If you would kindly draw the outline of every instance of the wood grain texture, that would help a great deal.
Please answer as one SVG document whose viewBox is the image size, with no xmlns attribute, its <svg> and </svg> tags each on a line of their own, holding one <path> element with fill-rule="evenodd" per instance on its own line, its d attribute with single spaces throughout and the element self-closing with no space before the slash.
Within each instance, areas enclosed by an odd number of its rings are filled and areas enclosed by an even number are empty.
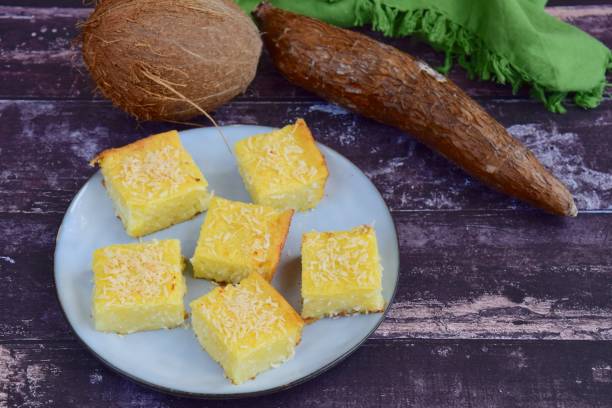
<svg viewBox="0 0 612 408">
<path fill-rule="evenodd" d="M 0 6 L 0 82 L 0 98 L 72 98 L 81 99 L 102 98 L 99 94 L 94 93 L 92 84 L 81 59 L 79 51 L 73 40 L 77 35 L 76 22 L 85 20 L 92 10 L 87 8 L 67 8 L 57 9 Z M 285 100 L 289 99 L 314 100 L 313 95 L 289 83 L 276 72 L 265 52 L 255 80 L 240 100 Z M 601 12 L 602 6 L 588 7 L 553 8 L 555 12 L 567 20 L 597 37 L 608 46 L 612 46 L 612 11 Z M 449 77 L 472 96 L 504 98 L 514 98 L 507 86 L 469 80 L 462 69 L 455 67 Z M 442 55 L 433 51 L 429 46 L 407 38 L 385 39 L 380 34 L 360 30 L 376 38 L 425 60 L 435 66 L 443 63 Z M 527 99 L 527 93 L 524 89 L 517 97 Z"/>
<path fill-rule="evenodd" d="M 64 8 L 68 7 L 73 8 L 91 5 L 96 0 L 0 0 L 0 5 L 9 6 L 41 7 L 57 7 Z M 583 8 L 593 5 L 605 5 L 609 4 L 609 0 L 549 0 L 547 3 L 548 6 L 560 6 L 565 7 L 570 6 L 576 6 Z"/>
<path fill-rule="evenodd" d="M 97 153 L 107 148 L 123 145 L 152 133 L 178 127 L 173 124 L 147 123 L 138 124 L 105 101 L 0 101 L 0 117 L 4 131 L 0 164 L 0 211 L 15 213 L 63 213 L 77 190 L 94 171 L 87 163 Z M 398 211 L 503 209 L 532 211 L 528 207 L 489 189 L 408 136 L 393 128 L 381 125 L 332 105 L 321 103 L 297 102 L 235 102 L 221 108 L 214 117 L 222 124 L 242 123 L 281 126 L 302 116 L 310 124 L 317 139 L 335 149 L 357 164 L 374 182 L 391 208 Z M 482 100 L 483 106 L 503 123 L 511 133 L 533 150 L 536 155 L 574 194 L 579 210 L 612 210 L 612 150 L 600 148 L 609 144 L 609 136 L 612 132 L 612 101 L 605 101 L 600 109 L 557 115 L 547 112 L 539 103 L 532 101 L 496 101 Z"/>
<path fill-rule="evenodd" d="M 506 87 L 468 80 L 459 68 L 450 77 L 481 103 L 570 187 L 583 214 L 569 222 L 542 215 L 485 188 L 408 136 L 347 112 L 287 83 L 263 57 L 256 80 L 244 96 L 215 113 L 222 124 L 243 123 L 280 126 L 300 116 L 307 119 L 319 139 L 353 160 L 375 183 L 394 212 L 401 243 L 401 278 L 395 305 L 373 338 L 337 368 L 293 390 L 254 400 L 221 402 L 180 399 L 147 390 L 106 369 L 76 341 L 60 311 L 52 279 L 54 238 L 70 199 L 94 170 L 85 163 L 97 152 L 176 125 L 135 122 L 95 95 L 71 42 L 76 33 L 75 22 L 88 16 L 82 0 L 0 0 L 0 233 L 0 404 L 0 408 L 27 407 L 287 407 L 553 407 L 558 408 L 609 407 L 612 400 L 612 355 L 611 340 L 612 292 L 612 215 L 612 151 L 607 148 L 612 130 L 612 101 L 608 99 L 598 110 L 584 111 L 572 108 L 567 115 L 551 115 L 536 102 L 526 101 L 526 92 L 512 97 Z M 608 0 L 551 0 L 549 4 L 579 6 L 548 9 L 612 45 L 612 16 Z M 383 40 L 435 64 L 442 59 L 427 46 L 405 39 Z"/>
<path fill-rule="evenodd" d="M 550 343 L 517 342 L 443 341 L 427 341 L 383 342 L 370 340 L 352 356 L 325 374 L 288 391 L 254 399 L 225 401 L 198 401 L 164 395 L 135 385 L 102 366 L 75 342 L 52 342 L 42 345 L 30 342 L 10 342 L 0 344 L 0 370 L 6 380 L 0 383 L 0 405 L 12 407 L 119 407 L 142 408 L 197 407 L 315 407 L 327 408 L 350 407 L 422 407 L 435 408 L 478 407 L 605 408 L 612 399 L 612 350 L 607 343 L 564 342 L 552 347 Z"/>
<path fill-rule="evenodd" d="M 385 321 L 372 337 L 383 339 L 424 338 L 483 339 L 555 339 L 612 340 L 612 253 L 609 249 L 612 241 L 612 218 L 607 214 L 589 214 L 577 219 L 561 220 L 535 213 L 495 212 L 456 213 L 451 211 L 430 213 L 416 212 L 394 213 L 400 243 L 401 263 L 400 278 L 396 298 Z M 20 316 L 0 321 L 0 342 L 24 338 L 47 341 L 72 338 L 71 333 L 59 310 L 53 282 L 53 241 L 61 220 L 61 214 L 0 214 L 0 222 L 11 240 L 0 242 L 0 287 L 6 287 L 6 295 L 0 298 L 0 316 Z"/>
</svg>

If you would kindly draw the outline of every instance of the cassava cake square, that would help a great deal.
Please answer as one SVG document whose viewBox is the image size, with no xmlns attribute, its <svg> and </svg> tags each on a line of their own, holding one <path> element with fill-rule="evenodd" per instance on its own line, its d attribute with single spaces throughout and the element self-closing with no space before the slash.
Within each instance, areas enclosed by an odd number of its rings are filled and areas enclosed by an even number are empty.
<svg viewBox="0 0 612 408">
<path fill-rule="evenodd" d="M 120 244 L 107 246 L 94 251 L 92 261 L 94 287 L 92 299 L 92 313 L 96 330 L 124 334 L 145 330 L 166 329 L 181 325 L 185 319 L 183 300 L 186 290 L 185 280 L 182 273 L 184 266 L 179 240 L 161 240 L 142 243 Z"/>
<path fill-rule="evenodd" d="M 375 231 L 371 226 L 360 226 L 347 231 L 321 232 L 308 232 L 303 235 L 302 248 L 302 284 L 301 291 L 303 300 L 302 317 L 314 319 L 330 316 L 358 313 L 381 312 L 384 308 L 384 301 L 382 295 L 382 267 L 380 262 Z"/>
<path fill-rule="evenodd" d="M 191 260 L 195 277 L 209 279 L 219 282 L 231 282 L 236 283 L 254 271 L 260 273 L 266 280 L 270 281 L 275 273 L 287 235 L 294 210 L 279 210 L 271 207 L 229 200 L 218 197 L 214 197 L 211 201 L 210 206 L 201 229 L 195 252 Z"/>
<path fill-rule="evenodd" d="M 293 209 L 299 211 L 304 211 L 314 208 L 323 197 L 325 186 L 329 173 L 324 157 L 318 148 L 312 135 L 304 120 L 298 119 L 295 124 L 289 125 L 270 133 L 255 135 L 239 141 L 235 146 L 235 153 L 240 173 L 253 202 L 281 209 Z"/>
<path fill-rule="evenodd" d="M 127 234 L 133 237 L 140 237 L 187 220 L 207 209 L 210 196 L 207 190 L 207 181 L 189 154 L 182 145 L 177 131 L 171 131 L 147 137 L 122 147 L 105 150 L 92 160 L 92 164 L 99 164 L 107 191 L 114 203 L 116 213 L 123 223 Z"/>
<path fill-rule="evenodd" d="M 253 378 L 259 373 L 284 362 L 294 355 L 296 345 L 299 343 L 304 322 L 298 314 L 287 302 L 260 274 L 254 272 L 236 285 L 218 286 L 207 294 L 190 303 L 193 329 L 200 343 L 210 356 L 222 366 L 228 378 L 236 385 Z"/>
</svg>

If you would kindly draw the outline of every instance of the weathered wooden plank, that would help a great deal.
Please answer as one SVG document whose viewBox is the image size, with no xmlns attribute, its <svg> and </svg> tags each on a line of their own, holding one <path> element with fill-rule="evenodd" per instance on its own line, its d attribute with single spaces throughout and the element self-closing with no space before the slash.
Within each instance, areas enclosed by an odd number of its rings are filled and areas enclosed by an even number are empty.
<svg viewBox="0 0 612 408">
<path fill-rule="evenodd" d="M 407 407 L 507 407 L 578 408 L 608 407 L 612 396 L 612 348 L 606 343 L 565 342 L 561 343 L 451 341 L 407 342 L 369 341 L 350 357 L 328 372 L 293 389 L 264 397 L 230 401 L 200 401 L 174 397 L 154 392 L 128 381 L 104 367 L 79 345 L 73 342 L 35 343 L 0 343 L 0 406 L 15 407 L 38 406 L 77 407 L 160 407 L 246 407 L 260 406 L 273 407 Z"/>
<path fill-rule="evenodd" d="M 221 403 L 179 399 L 148 391 L 107 370 L 74 340 L 56 302 L 52 278 L 52 254 L 55 235 L 68 201 L 92 171 L 85 162 L 101 148 L 122 144 L 170 126 L 162 124 L 137 124 L 104 102 L 0 101 L 0 117 L 4 130 L 0 147 L 0 285 L 4 289 L 0 301 L 0 407 L 62 406 L 120 407 L 219 406 L 390 406 L 453 407 L 457 406 L 608 407 L 612 398 L 612 353 L 608 342 L 501 342 L 494 339 L 612 339 L 612 257 L 610 247 L 612 196 L 612 153 L 606 148 L 612 120 L 611 100 L 595 112 L 573 111 L 567 116 L 549 115 L 532 102 L 487 101 L 484 105 L 539 155 L 576 193 L 580 208 L 596 211 L 571 221 L 542 216 L 481 186 L 408 137 L 321 102 L 283 81 L 264 57 L 256 83 L 241 100 L 222 109 L 216 116 L 223 123 L 281 124 L 304 115 L 323 141 L 355 161 L 373 180 L 395 211 L 402 250 L 402 274 L 396 302 L 384 323 L 367 344 L 338 368 L 294 390 L 255 400 Z M 70 60 L 79 56 L 68 48 L 78 14 L 87 10 L 21 9 L 30 6 L 82 6 L 82 0 L 0 0 L 0 4 L 19 7 L 0 7 L 0 98 L 94 98 L 86 75 L 77 75 Z M 605 7 L 579 7 L 550 10 L 611 44 L 612 17 Z M 472 82 L 456 71 L 452 77 L 471 94 L 481 98 L 509 98 L 507 88 Z M 396 39 L 394 44 L 434 62 L 441 60 L 426 46 Z M 248 101 L 283 101 L 291 98 L 313 103 L 244 103 Z M 553 0 L 549 4 L 579 4 L 584 2 Z M 451 339 L 415 341 L 413 337 Z M 609 5 L 607 0 L 589 2 Z"/>
<path fill-rule="evenodd" d="M 612 238 L 612 218 L 607 214 L 587 214 L 575 219 L 561 219 L 529 212 L 451 212 L 400 212 L 394 214 L 401 247 L 401 273 L 396 297 L 387 318 L 373 337 L 386 338 L 571 339 L 612 340 L 612 253 L 609 249 Z M 63 319 L 54 292 L 52 255 L 55 235 L 61 219 L 61 214 L 44 214 L 32 215 L 0 214 L 0 220 L 4 233 L 0 240 L 0 287 L 5 288 L 0 304 L 0 341 L 25 338 L 50 340 L 71 338 L 70 331 Z"/>
<path fill-rule="evenodd" d="M 173 124 L 147 123 L 139 124 L 107 103 L 100 101 L 0 101 L 0 118 L 3 124 L 3 141 L 0 147 L 0 211 L 22 213 L 63 212 L 76 191 L 94 171 L 87 163 L 98 152 L 105 148 L 122 145 L 155 132 L 177 127 Z M 377 185 L 390 207 L 396 210 L 426 210 L 527 209 L 526 205 L 514 201 L 485 187 L 439 156 L 400 131 L 376 123 L 330 104 L 303 102 L 233 102 L 218 111 L 216 117 L 220 124 L 242 123 L 280 126 L 301 117 L 307 120 L 319 140 L 337 150 L 358 165 Z M 557 115 L 547 112 L 538 102 L 494 101 L 485 100 L 482 104 L 519 138 L 526 143 L 552 172 L 568 185 L 575 197 L 580 210 L 612 210 L 612 150 L 606 149 L 612 129 L 612 101 L 606 101 L 599 110 L 574 112 L 570 115 Z"/>
<path fill-rule="evenodd" d="M 52 7 L 73 8 L 91 5 L 96 0 L 0 0 L 0 5 L 7 6 L 38 7 L 42 7 L 47 8 Z M 605 5 L 609 4 L 609 0 L 550 0 L 546 3 L 549 7 L 554 6 L 562 6 L 560 7 L 575 6 L 581 8 L 591 5 Z"/>
<path fill-rule="evenodd" d="M 0 98 L 100 98 L 93 91 L 92 83 L 82 63 L 79 50 L 71 40 L 77 36 L 76 23 L 85 19 L 90 12 L 88 8 L 65 8 L 61 9 L 0 6 Z M 312 100 L 314 96 L 290 84 L 275 71 L 268 57 L 264 54 L 254 83 L 240 100 L 269 100 L 300 99 Z M 608 29 L 612 23 L 612 7 L 597 6 L 593 7 L 550 8 L 553 12 L 599 38 L 608 45 L 612 45 L 612 31 Z M 469 80 L 461 69 L 455 69 L 450 76 L 471 95 L 502 98 L 513 98 L 507 86 Z M 409 39 L 385 39 L 379 34 L 369 33 L 379 39 L 417 56 L 435 65 L 441 64 L 443 58 L 428 46 Z M 527 93 L 522 91 L 517 97 L 525 98 Z"/>
<path fill-rule="evenodd" d="M 612 234 L 608 213 L 584 215 L 577 219 L 562 219 L 534 214 L 506 213 L 394 213 L 401 247 L 401 282 L 395 302 L 386 320 L 376 333 L 379 337 L 445 337 L 478 338 L 482 336 L 498 338 L 579 339 L 612 339 L 612 255 L 609 250 Z"/>
<path fill-rule="evenodd" d="M 53 255 L 57 231 L 61 223 L 61 216 L 54 215 L 38 215 L 31 217 L 0 216 L 0 224 L 4 235 L 0 240 L 0 287 L 4 288 L 0 306 L 0 342 L 4 339 L 20 339 L 38 337 L 55 340 L 62 339 L 72 339 L 73 335 L 63 315 L 56 293 L 53 276 Z"/>
</svg>

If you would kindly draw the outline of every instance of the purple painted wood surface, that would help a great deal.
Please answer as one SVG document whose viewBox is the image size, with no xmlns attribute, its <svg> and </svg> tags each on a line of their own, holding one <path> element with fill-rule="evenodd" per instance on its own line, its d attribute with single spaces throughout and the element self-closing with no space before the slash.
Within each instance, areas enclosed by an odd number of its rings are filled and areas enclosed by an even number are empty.
<svg viewBox="0 0 612 408">
<path fill-rule="evenodd" d="M 395 129 L 381 125 L 332 105 L 321 102 L 291 101 L 237 101 L 222 107 L 215 115 L 220 124 L 240 123 L 279 126 L 300 117 L 305 118 L 320 141 L 334 148 L 358 165 L 375 183 L 392 209 L 398 211 L 507 209 L 532 210 L 525 205 L 492 191 L 410 137 Z M 4 159 L 0 163 L 4 177 L 0 178 L 0 210 L 14 212 L 63 212 L 77 189 L 95 171 L 86 164 L 98 152 L 109 147 L 121 145 L 161 130 L 175 128 L 173 124 L 137 123 L 105 101 L 46 101 L 0 100 L 0 114 L 5 134 Z M 600 148 L 607 144 L 612 133 L 612 101 L 606 100 L 600 109 L 588 111 L 577 110 L 567 115 L 557 115 L 547 112 L 541 104 L 528 100 L 496 100 L 483 99 L 482 104 L 527 145 L 570 189 L 575 196 L 579 210 L 612 210 L 612 176 L 610 169 L 612 150 Z M 41 164 L 48 170 L 41 175 Z M 29 149 L 34 142 L 37 149 Z"/>
<path fill-rule="evenodd" d="M 400 239 L 402 269 L 396 298 L 385 321 L 372 337 L 382 339 L 424 338 L 481 339 L 572 339 L 612 340 L 612 256 L 609 245 L 612 234 L 612 219 L 606 214 L 590 214 L 578 219 L 564 220 L 536 213 L 492 212 L 410 212 L 394 213 Z M 0 214 L 0 221 L 11 240 L 0 244 L 0 286 L 7 289 L 0 301 L 0 316 L 20 316 L 0 323 L 0 342 L 23 338 L 47 341 L 73 338 L 58 308 L 52 280 L 52 244 L 61 220 L 61 214 Z"/>
<path fill-rule="evenodd" d="M 325 408 L 348 407 L 415 407 L 438 408 L 483 407 L 607 408 L 612 397 L 612 350 L 607 343 L 566 342 L 557 344 L 526 342 L 485 342 L 425 341 L 386 341 L 370 340 L 349 358 L 328 372 L 292 390 L 254 399 L 226 401 L 202 401 L 172 397 L 143 388 L 123 379 L 100 364 L 76 343 L 63 341 L 46 343 L 26 342 L 0 344 L 0 370 L 7 369 L 9 382 L 0 383 L 0 399 L 3 392 L 9 395 L 8 407 L 128 407 L 169 408 L 174 407 L 281 408 L 305 406 Z"/>
<path fill-rule="evenodd" d="M 83 99 L 100 98 L 93 91 L 92 83 L 81 60 L 78 48 L 76 22 L 86 19 L 91 10 L 86 8 L 68 8 L 58 9 L 0 6 L 0 51 L 0 98 L 74 98 Z M 290 84 L 275 71 L 268 57 L 264 54 L 255 80 L 240 100 L 297 100 L 313 100 L 313 95 Z M 555 13 L 592 34 L 608 45 L 612 45 L 612 7 L 593 6 L 589 7 L 552 9 Z M 514 98 L 507 86 L 498 85 L 487 82 L 470 81 L 461 69 L 455 67 L 450 77 L 471 95 L 501 98 Z M 388 43 L 418 56 L 434 65 L 440 65 L 443 57 L 424 44 L 404 38 L 383 40 Z M 526 98 L 527 92 L 523 91 L 517 97 Z M 373 34 L 377 39 L 384 39 L 380 34 Z"/>
<path fill-rule="evenodd" d="M 69 7 L 80 7 L 84 5 L 93 5 L 97 0 L 16 0 L 1 0 L 0 4 L 10 6 L 52 7 L 51 6 L 60 8 Z M 549 0 L 547 3 L 548 6 L 570 6 L 601 5 L 609 4 L 609 0 Z"/>
<path fill-rule="evenodd" d="M 473 406 L 608 407 L 612 398 L 612 222 L 612 100 L 607 99 L 598 110 L 584 111 L 572 107 L 567 115 L 551 115 L 521 92 L 513 97 L 506 87 L 471 81 L 457 68 L 450 76 L 526 144 L 575 194 L 581 213 L 575 220 L 550 217 L 487 189 L 405 134 L 332 106 L 287 83 L 263 56 L 257 78 L 246 93 L 214 114 L 220 124 L 247 123 L 278 126 L 304 116 L 319 139 L 352 160 L 373 180 L 392 209 L 400 238 L 401 270 L 398 294 L 384 323 L 362 349 L 335 369 L 296 389 L 261 399 L 228 403 L 192 401 L 165 396 L 135 385 L 106 369 L 76 341 L 60 311 L 52 278 L 54 238 L 70 200 L 93 171 L 86 162 L 101 149 L 124 144 L 175 125 L 136 122 L 96 95 L 71 42 L 77 31 L 74 24 L 88 15 L 80 0 L 0 0 L 0 233 L 0 363 L 0 408 L 57 406 L 130 407 L 211 406 L 412 406 L 445 407 Z M 550 2 L 571 7 L 553 7 L 548 10 L 612 45 L 612 6 L 593 0 L 588 7 L 575 0 Z M 405 39 L 383 40 L 435 64 L 442 60 L 426 46 Z"/>
</svg>

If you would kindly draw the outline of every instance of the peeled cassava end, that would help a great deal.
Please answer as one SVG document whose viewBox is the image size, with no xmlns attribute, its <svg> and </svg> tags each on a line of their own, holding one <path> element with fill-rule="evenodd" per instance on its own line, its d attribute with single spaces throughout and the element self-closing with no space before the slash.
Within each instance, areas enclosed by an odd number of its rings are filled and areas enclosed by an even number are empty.
<svg viewBox="0 0 612 408">
<path fill-rule="evenodd" d="M 99 90 L 116 105 L 141 120 L 186 120 L 204 111 L 211 111 L 243 92 L 254 78 L 262 46 L 258 31 L 251 19 L 230 0 L 106 0 L 98 3 L 97 7 L 82 27 L 82 48 L 84 61 Z"/>
</svg>

